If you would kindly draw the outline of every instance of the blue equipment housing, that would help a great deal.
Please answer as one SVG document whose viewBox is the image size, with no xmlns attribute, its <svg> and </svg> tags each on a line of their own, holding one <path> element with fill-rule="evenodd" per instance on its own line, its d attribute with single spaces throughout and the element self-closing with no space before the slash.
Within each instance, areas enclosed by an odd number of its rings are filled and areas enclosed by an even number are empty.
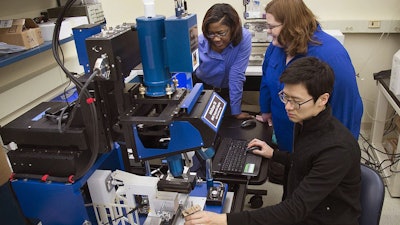
<svg viewBox="0 0 400 225">
<path fill-rule="evenodd" d="M 166 45 L 168 61 L 169 71 L 172 72 L 193 72 L 199 65 L 198 42 L 198 35 L 197 18 L 195 14 L 193 14 L 183 17 L 179 17 L 173 16 L 166 19 L 165 23 Z"/>
<path fill-rule="evenodd" d="M 172 81 L 171 72 L 183 73 L 187 76 L 184 79 L 186 88 L 191 89 L 193 86 L 191 78 L 191 74 L 199 65 L 197 20 L 196 15 L 192 14 L 184 17 L 170 17 L 166 20 L 164 16 L 146 17 L 140 17 L 136 19 L 144 77 L 143 82 L 146 89 L 146 96 L 157 97 L 168 95 L 166 89 L 169 85 L 174 91 L 175 87 Z"/>
<path fill-rule="evenodd" d="M 152 18 L 144 17 L 140 17 L 136 19 L 137 23 L 137 29 L 139 37 L 140 50 L 142 62 L 144 77 L 143 81 L 146 88 L 147 86 L 146 95 L 155 97 L 164 96 L 166 95 L 166 86 L 171 83 L 171 76 L 168 72 L 166 68 L 165 49 L 163 41 L 165 36 L 165 32 L 164 25 L 165 17 L 163 16 L 150 17 Z"/>
<path fill-rule="evenodd" d="M 78 57 L 79 63 L 81 65 L 84 67 L 84 71 L 86 74 L 90 74 L 91 70 L 89 62 L 88 54 L 86 50 L 86 46 L 85 39 L 95 34 L 100 33 L 103 25 L 101 24 L 85 24 L 77 27 L 72 28 L 73 33 L 74 37 L 75 45 Z"/>
</svg>

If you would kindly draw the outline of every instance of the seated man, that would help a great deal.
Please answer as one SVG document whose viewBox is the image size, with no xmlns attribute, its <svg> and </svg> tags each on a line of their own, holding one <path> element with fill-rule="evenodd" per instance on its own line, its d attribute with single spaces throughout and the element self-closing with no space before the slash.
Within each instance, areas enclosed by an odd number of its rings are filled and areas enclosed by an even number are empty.
<svg viewBox="0 0 400 225">
<path fill-rule="evenodd" d="M 270 224 L 357 224 L 361 212 L 360 195 L 361 180 L 360 175 L 360 149 L 357 141 L 348 129 L 333 116 L 328 101 L 333 89 L 334 77 L 332 69 L 325 63 L 313 57 L 305 57 L 292 62 L 281 76 L 280 80 L 284 85 L 284 89 L 278 94 L 285 107 L 289 119 L 295 123 L 294 130 L 294 144 L 292 153 L 278 151 L 273 149 L 263 141 L 254 138 L 248 146 L 259 146 L 261 150 L 253 150 L 254 153 L 289 166 L 289 171 L 286 197 L 281 203 L 252 211 L 245 211 L 237 213 L 219 214 L 204 211 L 198 212 L 185 218 L 185 225 L 200 224 L 243 225 Z"/>
</svg>

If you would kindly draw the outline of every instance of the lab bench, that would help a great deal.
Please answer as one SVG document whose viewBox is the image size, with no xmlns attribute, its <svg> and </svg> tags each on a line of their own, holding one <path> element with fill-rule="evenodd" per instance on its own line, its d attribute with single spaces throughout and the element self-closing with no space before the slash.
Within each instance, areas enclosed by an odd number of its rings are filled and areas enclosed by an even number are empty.
<svg viewBox="0 0 400 225">
<path fill-rule="evenodd" d="M 399 96 L 396 96 L 390 91 L 389 86 L 390 78 L 377 79 L 378 93 L 376 102 L 375 113 L 371 131 L 371 140 L 373 147 L 378 150 L 373 151 L 378 162 L 381 166 L 382 170 L 382 176 L 388 188 L 389 193 L 393 197 L 400 197 L 400 174 L 395 171 L 400 171 L 400 163 L 395 163 L 395 165 L 391 165 L 392 163 L 390 159 L 388 154 L 385 154 L 385 149 L 383 145 L 383 138 L 385 130 L 385 126 L 387 113 L 389 106 L 393 108 L 399 116 L 400 114 L 400 100 Z M 394 154 L 400 154 L 400 145 L 398 144 Z M 400 144 L 400 137 L 398 142 Z"/>
</svg>

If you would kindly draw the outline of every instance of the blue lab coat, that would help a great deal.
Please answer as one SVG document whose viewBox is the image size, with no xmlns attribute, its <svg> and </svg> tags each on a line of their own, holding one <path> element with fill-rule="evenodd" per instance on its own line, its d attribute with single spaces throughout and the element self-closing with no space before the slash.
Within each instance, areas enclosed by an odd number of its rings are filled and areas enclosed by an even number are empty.
<svg viewBox="0 0 400 225">
<path fill-rule="evenodd" d="M 291 62 L 301 57 L 308 56 L 314 56 L 329 64 L 334 71 L 335 75 L 335 79 L 334 90 L 330 99 L 333 115 L 349 129 L 356 139 L 358 139 L 363 110 L 363 106 L 356 81 L 356 74 L 349 55 L 343 45 L 333 37 L 323 31 L 319 26 L 313 37 L 321 43 L 321 45 L 309 43 L 308 47 L 308 51 L 306 55 L 298 55 L 293 58 Z M 283 89 L 283 84 L 280 83 L 279 78 L 286 67 L 286 54 L 283 48 L 278 47 L 271 44 L 267 49 L 262 67 L 263 73 L 260 89 L 260 109 L 262 113 L 272 113 L 272 119 L 279 150 L 292 152 L 293 134 L 293 124 L 288 118 L 286 113 L 285 106 L 280 100 L 277 93 Z"/>
</svg>

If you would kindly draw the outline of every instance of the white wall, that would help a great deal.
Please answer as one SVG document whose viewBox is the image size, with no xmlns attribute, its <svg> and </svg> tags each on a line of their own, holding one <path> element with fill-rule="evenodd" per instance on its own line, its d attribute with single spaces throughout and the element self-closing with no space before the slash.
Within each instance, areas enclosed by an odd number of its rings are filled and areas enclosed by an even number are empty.
<svg viewBox="0 0 400 225">
<path fill-rule="evenodd" d="M 319 20 L 391 20 L 400 19 L 400 0 L 350 0 L 304 0 L 311 10 L 315 13 Z M 108 24 L 113 25 L 119 24 L 123 22 L 133 22 L 135 18 L 144 15 L 143 5 L 142 0 L 120 0 L 116 1 L 112 0 L 99 0 L 102 4 L 107 18 Z M 216 3 L 225 2 L 231 4 L 239 12 L 240 16 L 244 9 L 243 0 L 218 1 L 216 0 L 187 0 L 189 12 L 196 13 L 198 17 L 198 21 L 202 21 L 202 20 L 207 9 L 212 5 Z M 174 15 L 174 0 L 155 0 L 156 13 L 160 15 L 170 16 Z M 261 4 L 265 5 L 270 0 L 261 0 Z"/>
<path fill-rule="evenodd" d="M 362 20 L 391 19 L 400 19 L 400 1 L 396 0 L 339 0 L 304 0 L 309 7 L 320 19 L 327 20 L 350 20 L 357 19 Z"/>
<path fill-rule="evenodd" d="M 352 60 L 358 76 L 357 80 L 364 105 L 364 110 L 363 121 L 364 125 L 369 125 L 374 118 L 373 117 L 375 110 L 375 104 L 377 93 L 376 82 L 373 78 L 373 73 L 383 70 L 390 69 L 393 55 L 400 47 L 400 34 L 368 33 L 348 33 L 344 30 L 341 31 L 345 33 L 345 41 L 344 46 L 348 51 Z M 338 1 L 322 0 L 305 0 L 306 4 L 310 7 L 317 16 L 320 21 L 339 21 L 337 22 L 352 20 L 362 20 L 366 21 L 373 20 L 391 20 L 398 21 L 400 18 L 400 0 L 387 0 L 383 1 L 377 0 L 354 0 L 350 1 L 342 0 Z"/>
</svg>

